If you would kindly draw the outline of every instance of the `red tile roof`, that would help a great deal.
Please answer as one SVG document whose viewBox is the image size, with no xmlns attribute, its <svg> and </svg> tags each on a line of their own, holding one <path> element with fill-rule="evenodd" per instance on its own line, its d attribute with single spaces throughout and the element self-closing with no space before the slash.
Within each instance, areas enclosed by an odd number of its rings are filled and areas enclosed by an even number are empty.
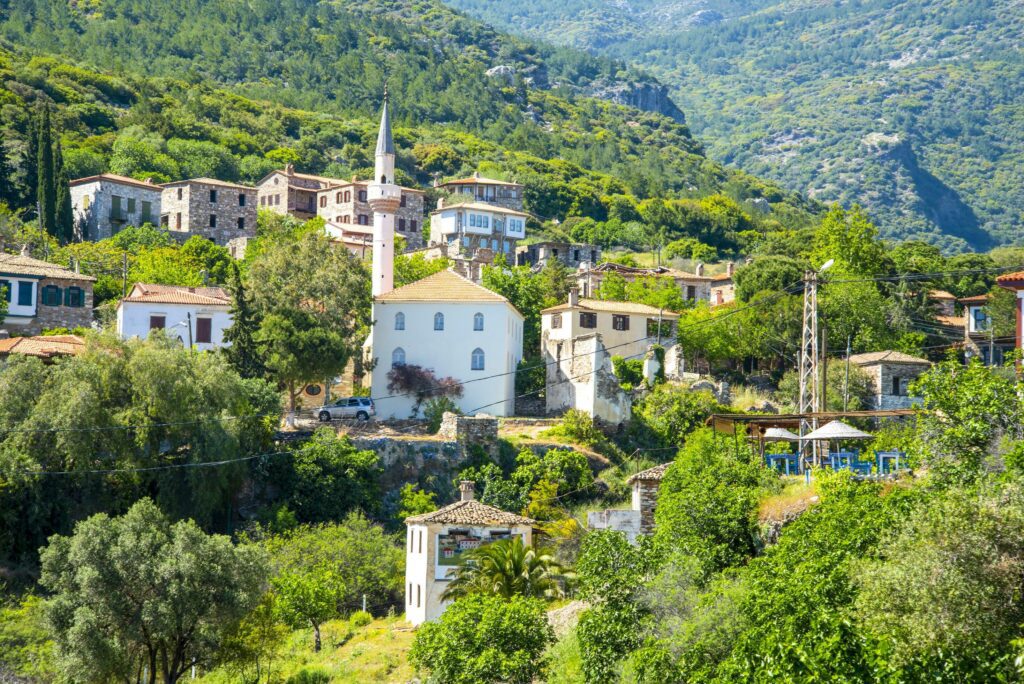
<svg viewBox="0 0 1024 684">
<path fill-rule="evenodd" d="M 18 337 L 0 340 L 0 355 L 7 355 L 13 353 L 47 359 L 59 356 L 77 355 L 84 349 L 85 343 L 84 339 L 75 335 L 54 335 L 48 336 Z"/>
<path fill-rule="evenodd" d="M 1000 285 L 1012 283 L 1024 283 L 1024 271 L 1016 271 L 998 276 L 996 280 Z"/>
<path fill-rule="evenodd" d="M 152 284 L 136 283 L 123 302 L 181 304 L 191 304 L 221 306 L 231 306 L 231 299 L 228 293 L 221 287 L 189 287 Z"/>
</svg>

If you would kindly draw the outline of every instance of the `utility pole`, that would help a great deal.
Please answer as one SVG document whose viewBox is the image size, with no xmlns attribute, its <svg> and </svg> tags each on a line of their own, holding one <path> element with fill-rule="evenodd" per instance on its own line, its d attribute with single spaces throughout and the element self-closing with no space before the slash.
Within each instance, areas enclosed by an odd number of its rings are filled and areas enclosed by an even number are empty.
<svg viewBox="0 0 1024 684">
<path fill-rule="evenodd" d="M 819 373 L 819 340 L 817 295 L 819 275 L 833 265 L 834 260 L 829 260 L 819 269 L 806 271 L 804 277 L 804 303 L 801 347 L 798 362 L 799 388 L 798 411 L 801 415 L 799 432 L 801 437 L 817 428 L 817 419 L 807 416 L 818 410 L 821 393 L 821 377 Z M 806 458 L 806 443 L 801 439 L 800 446 L 800 455 L 802 463 Z M 819 465 L 817 445 L 812 445 L 814 464 Z"/>
<path fill-rule="evenodd" d="M 193 336 L 192 329 L 191 312 L 187 312 L 188 335 L 189 343 L 189 351 L 191 352 L 193 349 Z"/>
<path fill-rule="evenodd" d="M 988 356 L 989 366 L 992 367 L 996 366 L 994 355 L 994 326 L 992 322 L 991 317 L 987 317 L 987 319 L 989 330 L 989 352 Z"/>
<path fill-rule="evenodd" d="M 844 413 L 848 410 L 849 388 L 850 363 L 852 335 L 848 335 L 848 338 L 846 352 L 846 361 L 844 387 L 843 406 Z"/>
</svg>

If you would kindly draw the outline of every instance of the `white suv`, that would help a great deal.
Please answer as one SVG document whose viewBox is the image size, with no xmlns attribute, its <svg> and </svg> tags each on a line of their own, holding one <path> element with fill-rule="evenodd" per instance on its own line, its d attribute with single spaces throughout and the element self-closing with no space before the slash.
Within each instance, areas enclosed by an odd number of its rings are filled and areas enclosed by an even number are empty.
<svg viewBox="0 0 1024 684">
<path fill-rule="evenodd" d="M 364 421 L 375 415 L 375 407 L 372 399 L 368 397 L 350 397 L 339 399 L 320 408 L 318 412 L 318 417 L 321 422 L 328 422 L 334 419 L 343 418 L 354 418 Z"/>
</svg>

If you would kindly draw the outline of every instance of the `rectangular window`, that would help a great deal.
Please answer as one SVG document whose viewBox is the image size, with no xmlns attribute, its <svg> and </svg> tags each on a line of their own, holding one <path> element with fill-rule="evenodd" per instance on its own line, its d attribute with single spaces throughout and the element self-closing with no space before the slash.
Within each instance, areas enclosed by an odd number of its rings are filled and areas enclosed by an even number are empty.
<svg viewBox="0 0 1024 684">
<path fill-rule="evenodd" d="M 326 207 L 327 203 L 327 197 L 326 195 L 322 195 L 319 199 L 319 205 L 321 208 Z"/>
<path fill-rule="evenodd" d="M 182 213 L 177 211 L 175 219 L 175 229 L 180 231 L 182 226 Z"/>
<path fill-rule="evenodd" d="M 596 313 L 588 312 L 580 312 L 580 328 L 592 329 L 597 327 L 597 317 Z"/>
<path fill-rule="evenodd" d="M 554 314 L 551 319 L 551 329 L 560 329 L 562 326 L 562 318 L 561 314 Z"/>
<path fill-rule="evenodd" d="M 686 298 L 692 301 L 696 299 L 696 286 L 686 286 Z"/>
<path fill-rule="evenodd" d="M 419 553 L 423 553 L 423 530 L 419 530 L 418 541 L 418 551 Z"/>
<path fill-rule="evenodd" d="M 406 196 L 403 192 L 400 197 L 400 206 L 402 207 L 406 207 L 407 205 L 407 200 Z"/>
<path fill-rule="evenodd" d="M 894 396 L 901 396 L 901 383 L 899 377 L 892 377 L 892 389 L 891 394 Z"/>
<path fill-rule="evenodd" d="M 135 198 L 128 198 L 127 203 L 127 213 L 132 216 L 136 210 L 136 205 Z"/>
<path fill-rule="evenodd" d="M 361 202 L 366 202 L 367 200 L 367 191 L 365 190 L 360 190 L 358 193 L 358 200 Z"/>
<path fill-rule="evenodd" d="M 123 218 L 121 203 L 122 197 L 115 195 L 111 195 L 111 218 L 115 220 L 122 220 Z"/>
<path fill-rule="evenodd" d="M 629 316 L 625 315 L 612 315 L 612 326 L 614 330 L 623 331 L 629 331 Z"/>
<path fill-rule="evenodd" d="M 212 319 L 200 317 L 196 319 L 196 343 L 210 343 L 212 340 Z"/>
<path fill-rule="evenodd" d="M 217 216 L 214 214 L 210 214 L 209 219 L 209 227 L 212 228 L 216 228 L 217 224 Z"/>
<path fill-rule="evenodd" d="M 412 583 L 409 583 L 408 586 L 407 602 L 410 606 L 412 604 L 413 596 L 413 587 Z"/>
<path fill-rule="evenodd" d="M 160 329 L 164 329 L 166 322 L 166 317 L 162 315 L 151 315 L 149 322 L 149 330 Z"/>
<path fill-rule="evenodd" d="M 65 291 L 65 305 L 70 307 L 79 308 L 85 306 L 85 294 L 84 290 L 78 287 L 73 286 L 67 288 Z"/>
<path fill-rule="evenodd" d="M 17 304 L 20 306 L 31 306 L 32 302 L 33 288 L 33 283 L 31 282 L 20 281 L 18 284 L 18 293 Z"/>
<path fill-rule="evenodd" d="M 398 229 L 401 231 L 405 231 L 406 221 L 404 218 L 399 218 L 398 221 Z"/>
<path fill-rule="evenodd" d="M 54 285 L 48 285 L 43 287 L 41 293 L 41 303 L 45 306 L 59 306 L 61 303 L 61 292 L 60 288 Z"/>
<path fill-rule="evenodd" d="M 177 189 L 177 200 L 182 200 L 183 198 L 183 188 L 179 187 Z"/>
<path fill-rule="evenodd" d="M 416 587 L 416 606 L 419 607 L 421 606 L 421 585 L 417 584 Z"/>
<path fill-rule="evenodd" d="M 987 330 L 987 316 L 985 310 L 981 307 L 973 308 L 973 313 L 975 325 L 975 332 L 983 332 Z"/>
<path fill-rule="evenodd" d="M 573 251 L 573 260 L 578 262 L 580 259 L 580 252 L 578 249 Z"/>
<path fill-rule="evenodd" d="M 237 220 L 237 226 L 239 230 L 244 230 L 246 226 L 245 225 L 245 218 L 240 216 Z"/>
<path fill-rule="evenodd" d="M 410 222 L 410 231 L 415 232 L 417 229 L 417 223 L 418 223 L 416 219 L 412 219 Z"/>
<path fill-rule="evenodd" d="M 152 223 L 152 206 L 151 202 L 147 201 L 142 201 L 142 208 L 141 223 Z"/>
<path fill-rule="evenodd" d="M 259 202 L 260 206 L 265 206 L 266 204 L 266 196 L 260 196 L 259 198 Z"/>
<path fill-rule="evenodd" d="M 242 193 L 239 193 L 238 198 L 238 203 L 240 207 L 245 207 L 246 205 L 246 195 Z"/>
<path fill-rule="evenodd" d="M 209 200 L 212 204 L 217 202 L 217 190 L 215 189 L 210 189 L 209 194 Z"/>
</svg>

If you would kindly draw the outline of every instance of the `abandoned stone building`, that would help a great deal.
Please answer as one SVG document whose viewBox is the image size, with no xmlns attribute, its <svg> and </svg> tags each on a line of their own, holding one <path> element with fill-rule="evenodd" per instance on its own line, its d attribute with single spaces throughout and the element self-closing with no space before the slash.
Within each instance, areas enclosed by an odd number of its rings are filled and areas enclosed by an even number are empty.
<svg viewBox="0 0 1024 684">
<path fill-rule="evenodd" d="M 930 361 L 893 350 L 850 355 L 849 361 L 863 370 L 870 377 L 873 395 L 871 409 L 883 410 L 911 408 L 922 400 L 918 397 L 912 396 L 909 391 L 909 385 L 931 366 Z"/>
<path fill-rule="evenodd" d="M 75 179 L 69 183 L 75 223 L 76 236 L 83 240 L 97 241 L 108 238 L 129 226 L 140 226 L 147 223 L 155 225 L 160 219 L 162 188 L 154 183 L 109 173 Z"/>
<path fill-rule="evenodd" d="M 672 462 L 658 465 L 635 474 L 626 481 L 631 487 L 631 509 L 609 509 L 588 512 L 588 528 L 593 529 L 609 529 L 623 532 L 631 543 L 635 542 L 639 535 L 652 535 L 655 529 L 655 513 L 660 485 Z"/>
<path fill-rule="evenodd" d="M 354 178 L 350 182 L 341 181 L 317 192 L 317 214 L 343 234 L 349 236 L 357 233 L 359 229 L 351 230 L 349 226 L 371 227 L 373 212 L 368 201 L 368 189 L 371 182 Z M 395 214 L 395 234 L 405 238 L 408 250 L 422 247 L 424 243 L 422 232 L 424 212 L 425 193 L 420 190 L 402 187 L 401 191 L 400 202 Z"/>
<path fill-rule="evenodd" d="M 582 297 L 596 297 L 605 278 L 612 273 L 629 283 L 642 278 L 671 278 L 679 288 L 683 298 L 688 301 L 710 301 L 711 297 L 712 278 L 703 274 L 703 265 L 698 264 L 696 273 L 689 273 L 661 266 L 648 268 L 644 267 L 633 267 L 611 262 L 606 262 L 589 268 L 579 270 L 575 275 L 576 284 Z"/>
<path fill-rule="evenodd" d="M 538 269 L 542 268 L 550 261 L 558 261 L 568 268 L 575 270 L 581 267 L 587 268 L 597 264 L 600 260 L 602 252 L 599 246 L 590 244 L 544 241 L 521 246 L 516 249 L 515 264 L 520 266 L 525 265 Z"/>
<path fill-rule="evenodd" d="M 227 246 L 233 240 L 241 237 L 250 238 L 256 235 L 257 201 L 257 191 L 254 187 L 208 178 L 197 178 L 164 184 L 161 202 L 161 222 L 177 240 L 183 241 L 195 235 L 208 239 L 221 246 Z"/>
</svg>

